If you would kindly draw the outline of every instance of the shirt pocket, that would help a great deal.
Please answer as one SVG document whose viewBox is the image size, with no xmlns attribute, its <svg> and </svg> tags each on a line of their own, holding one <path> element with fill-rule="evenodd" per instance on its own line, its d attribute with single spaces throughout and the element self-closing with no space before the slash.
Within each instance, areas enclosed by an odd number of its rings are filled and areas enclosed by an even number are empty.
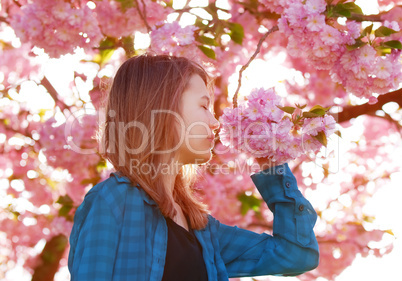
<svg viewBox="0 0 402 281">
<path fill-rule="evenodd" d="M 312 206 L 309 201 L 302 197 L 300 197 L 295 200 L 295 210 L 296 228 L 297 234 L 296 239 L 299 244 L 303 246 L 307 246 L 311 241 L 314 234 L 313 230 L 317 216 L 316 212 Z"/>
</svg>

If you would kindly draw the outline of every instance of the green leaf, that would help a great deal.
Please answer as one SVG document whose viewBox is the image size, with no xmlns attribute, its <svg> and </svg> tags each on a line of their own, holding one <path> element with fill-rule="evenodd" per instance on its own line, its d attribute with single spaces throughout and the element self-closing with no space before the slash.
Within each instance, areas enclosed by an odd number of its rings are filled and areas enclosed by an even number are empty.
<svg viewBox="0 0 402 281">
<path fill-rule="evenodd" d="M 334 14 L 338 16 L 344 16 L 342 17 L 350 18 L 351 16 L 351 12 L 347 10 L 337 10 Z"/>
<path fill-rule="evenodd" d="M 320 105 L 316 105 L 314 106 L 309 110 L 310 112 L 316 109 L 325 109 Z"/>
<path fill-rule="evenodd" d="M 352 13 L 359 14 L 363 14 L 363 13 L 360 7 L 354 3 L 352 2 L 348 2 L 350 3 L 339 3 L 333 7 L 332 12 L 333 16 L 343 16 L 348 18 L 352 17 Z"/>
<path fill-rule="evenodd" d="M 326 147 L 327 145 L 327 139 L 325 133 L 322 131 L 321 131 L 315 136 L 311 136 L 313 137 L 319 141 L 322 145 Z"/>
<path fill-rule="evenodd" d="M 333 7 L 332 12 L 333 16 L 338 17 L 340 16 L 349 17 L 351 16 L 351 12 L 346 9 L 343 5 L 342 3 L 339 3 Z"/>
<path fill-rule="evenodd" d="M 196 40 L 204 45 L 217 46 L 218 46 L 218 44 L 216 40 L 215 39 L 215 38 L 208 37 L 203 35 L 199 36 L 198 37 L 197 35 Z"/>
<path fill-rule="evenodd" d="M 101 65 L 109 61 L 113 54 L 115 50 L 116 46 L 116 39 L 108 37 L 101 42 L 99 46 L 100 49 L 98 54 L 94 56 L 94 62 L 95 62 Z"/>
<path fill-rule="evenodd" d="M 292 114 L 293 114 L 294 110 L 295 112 L 295 107 L 285 106 L 286 107 L 277 106 L 278 108 L 287 113 Z"/>
<path fill-rule="evenodd" d="M 390 54 L 392 52 L 392 48 L 381 45 L 374 48 L 378 51 L 379 51 L 381 56 L 383 56 L 387 54 Z"/>
<path fill-rule="evenodd" d="M 229 35 L 234 42 L 238 44 L 242 45 L 243 40 L 244 36 L 244 30 L 242 25 L 238 23 L 233 23 L 229 22 L 228 25 L 230 30 Z"/>
<path fill-rule="evenodd" d="M 366 42 L 364 42 L 358 39 L 357 41 L 356 39 L 356 43 L 352 45 L 346 45 L 347 50 L 352 50 L 357 49 L 363 46 L 369 44 Z"/>
<path fill-rule="evenodd" d="M 203 45 L 198 45 L 198 47 L 208 58 L 215 59 L 216 57 L 214 50 Z"/>
<path fill-rule="evenodd" d="M 384 26 L 380 26 L 376 31 L 375 29 L 375 36 L 378 37 L 382 37 L 391 36 L 389 35 L 393 34 L 398 32 L 390 28 Z"/>
<path fill-rule="evenodd" d="M 113 49 L 107 49 L 106 50 L 102 50 L 100 51 L 101 59 L 101 63 L 99 64 L 103 64 L 109 61 L 111 58 L 115 50 Z"/>
<path fill-rule="evenodd" d="M 258 213 L 259 211 L 260 213 L 261 200 L 254 195 L 251 195 L 249 196 L 243 193 L 238 196 L 239 201 L 242 203 L 241 206 L 241 214 L 244 215 L 251 209 Z"/>
<path fill-rule="evenodd" d="M 387 41 L 382 43 L 382 45 L 383 45 L 390 48 L 395 49 L 397 49 L 402 50 L 402 43 L 400 41 L 396 40 L 390 40 L 392 41 Z"/>
<path fill-rule="evenodd" d="M 303 112 L 303 117 L 306 118 L 310 118 L 321 117 L 321 115 L 311 112 Z"/>
<path fill-rule="evenodd" d="M 344 2 L 343 7 L 353 13 L 359 14 L 363 14 L 362 10 L 359 6 L 352 2 L 347 2 L 349 3 L 345 3 Z"/>
<path fill-rule="evenodd" d="M 103 171 L 103 170 L 107 168 L 107 163 L 103 158 L 97 163 L 96 168 L 97 172 L 99 173 Z"/>
<path fill-rule="evenodd" d="M 121 7 L 123 11 L 125 11 L 130 8 L 134 7 L 134 1 L 132 0 L 116 0 L 116 1 L 121 3 Z"/>
<path fill-rule="evenodd" d="M 204 30 L 209 26 L 205 24 L 204 24 L 202 19 L 201 19 L 197 17 L 195 22 L 194 24 L 195 26 L 200 28 L 200 29 Z"/>
<path fill-rule="evenodd" d="M 325 108 L 319 105 L 316 105 L 312 107 L 309 111 L 309 112 L 314 113 L 320 116 L 321 116 L 325 115 L 326 111 L 330 109 L 330 107 Z"/>
<path fill-rule="evenodd" d="M 59 210 L 58 214 L 60 215 L 58 216 L 67 216 L 70 211 L 71 210 L 73 206 L 67 206 L 66 205 L 62 206 Z"/>
<path fill-rule="evenodd" d="M 166 7 L 171 8 L 173 8 L 173 0 L 168 0 L 170 1 L 164 0 L 166 1 L 162 1 L 166 4 Z"/>
<path fill-rule="evenodd" d="M 362 35 L 363 37 L 367 35 L 371 34 L 373 26 L 373 24 L 369 25 L 371 26 L 368 26 L 363 30 Z"/>
<path fill-rule="evenodd" d="M 315 108 L 317 109 L 313 109 L 308 112 L 316 114 L 320 116 L 324 116 L 325 114 L 325 110 L 322 108 Z"/>
<path fill-rule="evenodd" d="M 59 196 L 58 200 L 55 202 L 60 204 L 63 205 L 68 205 L 72 206 L 73 204 L 73 200 L 67 195 L 63 195 L 65 196 Z"/>
</svg>

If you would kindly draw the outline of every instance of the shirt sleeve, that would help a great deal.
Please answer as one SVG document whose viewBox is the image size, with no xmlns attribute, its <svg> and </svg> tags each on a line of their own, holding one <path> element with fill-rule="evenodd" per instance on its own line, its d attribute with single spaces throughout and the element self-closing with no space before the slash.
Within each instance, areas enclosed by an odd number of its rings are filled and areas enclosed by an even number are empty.
<svg viewBox="0 0 402 281">
<path fill-rule="evenodd" d="M 252 180 L 270 209 L 274 213 L 273 230 L 273 236 L 265 233 L 259 234 L 241 228 L 224 225 L 210 216 L 218 237 L 220 254 L 226 267 L 229 277 L 236 277 L 270 275 L 295 276 L 318 267 L 319 253 L 318 244 L 313 230 L 317 217 L 315 210 L 298 189 L 296 179 L 286 163 L 265 170 L 250 176 Z"/>
<path fill-rule="evenodd" d="M 112 280 L 114 264 L 119 238 L 118 224 L 107 202 L 100 196 L 96 192 L 90 195 L 94 197 L 84 201 L 77 210 L 75 217 L 74 228 L 70 237 L 69 269 L 71 274 L 71 281 L 85 280 L 88 281 L 101 281 Z"/>
</svg>

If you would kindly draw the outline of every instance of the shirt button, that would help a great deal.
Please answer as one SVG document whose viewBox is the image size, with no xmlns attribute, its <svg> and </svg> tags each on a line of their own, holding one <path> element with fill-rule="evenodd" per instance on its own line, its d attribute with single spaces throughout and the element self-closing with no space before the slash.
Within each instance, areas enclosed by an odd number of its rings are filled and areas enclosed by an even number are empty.
<svg viewBox="0 0 402 281">
<path fill-rule="evenodd" d="M 298 210 L 302 212 L 304 209 L 304 205 L 302 204 L 300 204 L 298 209 L 300 209 Z"/>
<path fill-rule="evenodd" d="M 277 173 L 280 175 L 281 175 L 285 172 L 284 171 L 282 168 L 278 168 L 280 169 L 277 169 Z"/>
<path fill-rule="evenodd" d="M 290 187 L 290 183 L 288 182 L 285 183 L 285 184 L 288 189 Z"/>
</svg>

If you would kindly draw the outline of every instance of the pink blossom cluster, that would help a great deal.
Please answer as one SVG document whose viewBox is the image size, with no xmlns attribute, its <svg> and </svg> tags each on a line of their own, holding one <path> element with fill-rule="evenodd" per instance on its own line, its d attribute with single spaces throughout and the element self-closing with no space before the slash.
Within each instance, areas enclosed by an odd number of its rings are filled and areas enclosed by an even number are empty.
<svg viewBox="0 0 402 281">
<path fill-rule="evenodd" d="M 300 127 L 300 120 L 295 123 L 288 116 L 284 116 L 284 112 L 279 108 L 281 99 L 272 88 L 267 90 L 262 88 L 259 89 L 254 89 L 247 98 L 246 103 L 240 103 L 238 107 L 234 108 L 225 108 L 223 114 L 219 119 L 222 125 L 219 134 L 222 144 L 256 157 L 268 158 L 279 164 L 292 160 L 308 152 L 317 152 L 323 145 L 315 138 L 320 132 L 324 132 L 327 138 L 335 131 L 335 121 L 332 116 L 326 115 L 320 117 L 310 118 L 306 118 Z M 297 115 L 301 115 L 300 109 L 296 109 L 292 117 L 294 121 L 297 120 Z"/>
<path fill-rule="evenodd" d="M 383 8 L 387 7 L 389 10 L 389 6 L 394 7 L 397 5 L 401 5 L 402 3 L 402 1 L 400 0 L 377 0 L 378 3 L 381 9 L 382 6 Z"/>
<path fill-rule="evenodd" d="M 367 257 L 370 252 L 376 256 L 381 257 L 380 248 L 372 248 L 369 246 L 371 241 L 381 241 L 384 233 L 383 231 L 376 229 L 368 231 L 363 228 L 362 224 L 352 221 L 348 222 L 342 221 L 328 226 L 328 234 L 324 237 L 318 237 L 320 254 L 320 261 L 324 262 L 327 266 L 320 266 L 301 279 L 304 281 L 316 279 L 320 277 L 332 280 L 344 271 L 344 269 L 351 265 L 355 259 L 357 254 L 359 254 L 363 257 Z M 389 252 L 392 248 L 392 244 L 381 249 Z"/>
<path fill-rule="evenodd" d="M 215 52 L 217 57 L 219 58 L 219 62 L 215 66 L 216 68 L 214 72 L 214 76 L 220 76 L 223 81 L 227 81 L 232 74 L 228 69 L 236 69 L 237 66 L 247 64 L 248 59 L 251 55 L 248 50 L 250 48 L 245 48 L 241 45 L 237 44 L 233 42 L 229 42 L 225 49 L 216 48 Z M 215 95 L 217 94 L 215 91 Z"/>
<path fill-rule="evenodd" d="M 282 13 L 284 8 L 286 5 L 287 0 L 263 0 L 259 1 L 264 8 L 269 10 L 278 14 L 280 14 Z M 259 10 L 261 10 L 260 6 L 259 5 Z"/>
<path fill-rule="evenodd" d="M 231 21 L 242 25 L 243 29 L 245 30 L 244 37 L 241 45 L 231 40 L 221 42 L 223 47 L 214 49 L 217 59 L 220 63 L 213 62 L 214 68 L 213 75 L 218 76 L 226 83 L 233 73 L 227 69 L 235 69 L 239 66 L 245 65 L 255 50 L 255 48 L 261 35 L 258 31 L 260 24 L 253 15 L 248 12 L 241 9 L 242 5 L 235 3 L 233 3 L 231 11 L 233 16 L 232 15 Z M 262 53 L 269 48 L 262 48 L 260 53 Z"/>
<path fill-rule="evenodd" d="M 278 27 L 288 38 L 288 51 L 290 55 L 298 57 L 301 56 L 305 57 L 316 67 L 320 69 L 330 69 L 338 58 L 340 52 L 344 48 L 344 44 L 349 43 L 354 43 L 354 39 L 360 35 L 355 26 L 352 26 L 354 32 L 348 32 L 343 34 L 337 29 L 332 26 L 327 24 L 325 15 L 323 14 L 326 8 L 326 2 L 323 0 L 307 0 L 304 5 L 303 2 L 298 0 L 290 0 L 278 22 Z"/>
<path fill-rule="evenodd" d="M 34 247 L 41 239 L 50 237 L 43 234 L 43 229 L 48 226 L 48 220 L 43 216 L 38 216 L 35 218 L 27 211 L 19 215 L 18 220 L 11 216 L 7 217 L 7 213 L 0 212 L 2 218 L 0 221 L 0 233 L 2 232 L 7 234 L 7 239 L 3 239 L 9 243 L 4 243 L 5 248 L 1 247 L 2 259 L 2 263 L 6 264 L 9 260 L 17 262 L 18 260 L 23 261 L 29 259 L 31 247 Z M 28 226 L 23 223 L 25 218 L 35 219 L 36 223 Z M 9 254 L 5 255 L 5 250 L 9 250 Z M 29 264 L 27 264 L 25 268 L 29 270 Z"/>
<path fill-rule="evenodd" d="M 347 95 L 344 89 L 339 83 L 334 83 L 329 74 L 328 70 L 311 69 L 305 77 L 305 83 L 301 85 L 295 82 L 290 80 L 285 82 L 287 92 L 292 94 L 290 98 L 295 102 L 299 104 L 311 103 L 315 104 L 319 104 L 325 107 L 334 105 L 334 97 L 343 98 Z"/>
<path fill-rule="evenodd" d="M 397 40 L 402 41 L 402 8 L 401 6 L 397 6 L 392 9 L 384 14 L 381 18 L 384 22 L 384 25 L 398 32 L 390 35 L 390 40 Z M 402 1 L 400 1 L 400 4 L 402 4 Z"/>
<path fill-rule="evenodd" d="M 193 44 L 195 40 L 194 36 L 194 32 L 197 28 L 191 25 L 185 27 L 181 27 L 178 22 L 175 21 L 171 23 L 161 23 L 155 26 L 154 27 L 151 34 L 151 41 L 153 46 L 163 51 L 165 51 L 173 47 L 180 46 L 184 46 L 188 45 Z"/>
<path fill-rule="evenodd" d="M 214 148 L 215 155 L 207 165 L 204 170 L 201 178 L 196 182 L 195 187 L 197 193 L 201 196 L 203 201 L 207 204 L 212 215 L 219 218 L 220 222 L 230 225 L 236 225 L 240 227 L 248 227 L 253 223 L 258 221 L 254 211 L 250 209 L 243 216 L 240 211 L 243 203 L 238 199 L 242 194 L 257 195 L 258 193 L 250 177 L 251 172 L 259 171 L 257 165 L 254 170 L 247 162 L 247 155 L 230 151 L 219 142 Z M 268 208 L 265 204 L 261 204 L 259 211 L 265 215 L 265 212 Z M 272 219 L 272 213 L 268 212 L 267 219 Z"/>
<path fill-rule="evenodd" d="M 147 0 L 143 2 L 147 9 L 141 7 L 128 7 L 126 8 L 122 6 L 122 1 L 106 0 L 96 1 L 96 7 L 94 10 L 96 13 L 100 28 L 105 35 L 116 38 L 119 38 L 123 36 L 130 36 L 136 31 L 147 32 L 146 26 L 142 16 L 146 18 L 147 23 L 152 26 L 158 21 L 165 18 L 170 10 L 164 7 L 156 1 Z M 139 3 L 143 1 L 138 1 Z M 143 14 L 141 15 L 139 11 Z"/>
<path fill-rule="evenodd" d="M 7 150 L 9 158 L 9 165 L 13 171 L 12 177 L 20 179 L 24 189 L 15 190 L 10 184 L 8 190 L 8 194 L 13 194 L 16 198 L 20 197 L 24 194 L 28 196 L 29 200 L 37 206 L 40 206 L 45 204 L 50 205 L 53 203 L 55 193 L 37 173 L 37 177 L 28 177 L 28 171 L 35 171 L 36 167 L 41 166 L 37 158 L 37 154 L 33 151 L 31 147 L 18 150 L 14 147 L 7 147 Z M 43 174 L 48 172 L 44 170 L 39 171 Z"/>
<path fill-rule="evenodd" d="M 11 18 L 11 24 L 16 34 L 22 41 L 44 49 L 47 54 L 52 57 L 58 57 L 64 54 L 73 52 L 75 48 L 80 47 L 88 50 L 97 45 L 103 36 L 100 31 L 95 13 L 86 5 L 86 1 L 81 5 L 75 5 L 69 2 L 58 0 L 52 1 L 42 0 L 38 0 L 23 6 L 18 13 L 13 14 Z"/>
<path fill-rule="evenodd" d="M 393 89 L 396 89 L 402 81 L 402 66 L 399 61 L 400 53 L 399 51 L 393 51 L 392 53 L 385 56 L 378 56 L 377 53 L 372 46 L 366 45 L 362 47 L 354 50 L 344 52 L 340 58 L 330 71 L 333 81 L 342 84 L 347 91 L 359 97 L 364 97 L 369 98 L 369 103 L 376 103 L 377 99 L 371 93 L 384 94 Z"/>
<path fill-rule="evenodd" d="M 52 118 L 46 121 L 40 131 L 40 139 L 39 141 L 48 162 L 52 167 L 60 167 L 68 170 L 74 177 L 74 184 L 70 185 L 66 183 L 66 192 L 74 201 L 79 203 L 85 193 L 84 187 L 90 183 L 83 180 L 95 179 L 97 173 L 96 167 L 100 160 L 100 156 L 96 152 L 97 143 L 94 137 L 97 126 L 97 120 L 95 115 L 86 115 L 79 121 L 74 119 L 56 126 L 56 121 Z M 86 169 L 82 169 L 82 166 L 77 163 L 77 159 L 80 159 L 80 163 L 85 163 Z M 80 183 L 82 188 L 77 188 Z"/>
<path fill-rule="evenodd" d="M 100 108 L 105 107 L 107 97 L 107 93 L 108 83 L 110 83 L 109 79 L 104 77 L 104 78 L 95 77 L 93 81 L 93 89 L 89 92 L 90 98 L 91 96 L 91 101 L 94 106 L 96 110 L 100 110 Z"/>
<path fill-rule="evenodd" d="M 39 67 L 33 60 L 30 56 L 30 48 L 29 44 L 24 44 L 18 48 L 0 48 L 0 71 L 3 75 L 3 79 L 0 82 L 4 88 L 8 88 L 16 85 L 24 79 L 36 77 L 39 71 Z"/>
<path fill-rule="evenodd" d="M 35 268 L 43 262 L 41 258 L 37 256 L 37 251 L 32 248 L 37 245 L 40 240 L 44 239 L 48 241 L 55 236 L 59 234 L 67 235 L 70 233 L 72 226 L 72 222 L 67 220 L 63 217 L 57 217 L 57 209 L 51 208 L 50 214 L 42 214 L 37 211 L 39 206 L 34 201 L 30 200 L 35 206 L 34 212 L 30 211 L 24 211 L 18 214 L 18 219 L 13 215 L 7 214 L 4 210 L 0 209 L 0 234 L 6 234 L 6 239 L 1 239 L 0 245 L 1 247 L 0 253 L 2 254 L 2 263 L 5 264 L 11 265 L 18 262 L 24 261 L 23 268 L 32 274 Z M 66 251 L 63 256 L 67 257 L 68 251 Z M 12 260 L 14 262 L 7 263 Z"/>
<path fill-rule="evenodd" d="M 332 20 L 328 20 L 325 15 L 326 5 L 326 0 L 309 0 L 305 1 L 291 0 L 278 22 L 279 29 L 288 37 L 288 43 L 287 50 L 291 56 L 304 58 L 317 69 L 330 70 L 330 74 L 333 81 L 342 84 L 348 92 L 360 97 L 370 98 L 370 102 L 377 102 L 372 93 L 383 94 L 397 88 L 402 79 L 401 65 L 398 61 L 400 52 L 395 50 L 390 54 L 383 56 L 379 55 L 373 45 L 367 44 L 362 47 L 351 50 L 347 50 L 347 45 L 354 45 L 361 32 L 361 24 L 350 20 L 345 25 L 341 25 Z M 390 26 L 397 28 L 397 22 L 391 22 Z"/>
<path fill-rule="evenodd" d="M 200 62 L 200 58 L 206 58 L 197 47 L 195 40 L 194 33 L 197 27 L 191 25 L 183 27 L 181 27 L 177 21 L 171 23 L 165 22 L 159 22 L 153 27 L 150 35 L 151 39 L 151 49 L 159 53 L 170 54 L 168 55 L 184 56 L 194 60 Z"/>
</svg>

